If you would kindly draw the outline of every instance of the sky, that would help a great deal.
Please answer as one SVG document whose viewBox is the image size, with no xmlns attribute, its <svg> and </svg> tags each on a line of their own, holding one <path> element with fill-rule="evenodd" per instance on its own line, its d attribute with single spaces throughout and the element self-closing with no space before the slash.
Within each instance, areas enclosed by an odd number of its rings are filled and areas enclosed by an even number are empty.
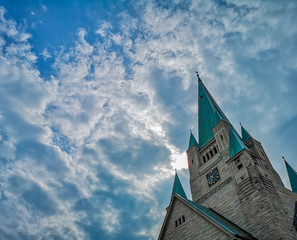
<svg viewBox="0 0 297 240">
<path fill-rule="evenodd" d="M 238 130 L 240 121 L 253 137 L 261 142 L 274 167 L 280 175 L 286 187 L 290 188 L 282 156 L 297 170 L 296 138 L 297 127 L 297 2 L 293 0 L 275 1 L 212 0 L 136 1 L 24 0 L 0 0 L 0 239 L 114 239 L 129 240 L 157 239 L 170 199 L 175 168 L 177 169 L 186 193 L 190 197 L 186 152 L 191 128 L 197 138 L 197 81 L 195 70 L 199 71 L 202 80 L 234 127 Z"/>
</svg>

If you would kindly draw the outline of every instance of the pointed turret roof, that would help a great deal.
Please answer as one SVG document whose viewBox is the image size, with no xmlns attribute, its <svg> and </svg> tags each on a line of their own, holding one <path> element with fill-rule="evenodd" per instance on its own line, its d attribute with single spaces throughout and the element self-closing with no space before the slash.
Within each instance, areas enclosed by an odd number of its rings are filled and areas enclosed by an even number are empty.
<svg viewBox="0 0 297 240">
<path fill-rule="evenodd" d="M 212 129 L 220 120 L 224 120 L 228 123 L 231 123 L 229 121 L 206 88 L 203 83 L 199 76 L 198 77 L 198 84 L 199 98 L 198 102 L 199 106 L 198 112 L 199 128 L 199 146 L 202 147 L 208 143 L 214 136 Z"/>
<path fill-rule="evenodd" d="M 285 162 L 286 167 L 288 174 L 291 186 L 292 191 L 295 193 L 297 193 L 297 173 L 287 162 L 284 158 L 283 156 L 283 158 Z"/>
<path fill-rule="evenodd" d="M 176 172 L 173 186 L 172 193 L 172 197 L 174 194 L 175 193 L 179 195 L 185 199 L 187 199 L 187 197 L 185 193 L 181 183 L 177 174 L 177 172 Z"/>
<path fill-rule="evenodd" d="M 241 128 L 241 132 L 243 141 L 247 141 L 248 139 L 252 138 L 248 131 L 243 127 L 241 123 L 240 122 Z"/>
<path fill-rule="evenodd" d="M 229 131 L 229 148 L 230 158 L 234 157 L 234 156 L 242 150 L 245 149 L 249 150 L 248 149 L 241 139 L 237 132 L 234 128 L 230 126 Z"/>
<path fill-rule="evenodd" d="M 190 136 L 188 149 L 189 149 L 194 145 L 198 146 L 199 148 L 199 145 L 196 140 L 193 134 L 192 135 L 192 131 L 190 131 Z"/>
</svg>

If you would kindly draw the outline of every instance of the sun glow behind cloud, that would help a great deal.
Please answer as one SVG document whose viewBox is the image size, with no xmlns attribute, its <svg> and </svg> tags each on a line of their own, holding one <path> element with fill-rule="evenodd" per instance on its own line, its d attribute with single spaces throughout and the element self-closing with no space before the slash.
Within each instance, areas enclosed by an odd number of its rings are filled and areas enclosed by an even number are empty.
<svg viewBox="0 0 297 240">
<path fill-rule="evenodd" d="M 55 17 L 49 14 L 59 14 L 58 7 L 49 3 L 36 5 L 28 13 L 26 21 L 16 20 L 17 14 L 12 17 L 13 7 L 0 8 L 0 216 L 0 238 L 15 239 L 45 237 L 49 239 L 156 239 L 171 192 L 172 177 L 176 168 L 184 174 L 187 167 L 186 152 L 190 129 L 197 132 L 197 99 L 195 70 L 198 66 L 205 83 L 232 123 L 241 120 L 253 135 L 265 144 L 269 143 L 276 147 L 267 148 L 271 155 L 290 149 L 291 144 L 287 144 L 290 133 L 297 133 L 296 122 L 296 48 L 297 30 L 294 26 L 296 5 L 292 1 L 289 7 L 281 4 L 216 2 L 202 1 L 190 2 L 176 2 L 163 5 L 153 2 L 137 2 L 133 9 L 119 9 L 113 18 L 98 18 L 98 13 L 88 6 L 85 10 L 88 17 L 94 18 L 94 28 L 80 22 L 73 32 L 65 28 L 65 44 L 54 46 L 37 33 L 45 27 L 55 24 Z M 65 25 L 69 16 L 78 9 L 70 9 L 64 16 Z M 72 36 L 72 42 L 66 42 L 66 36 Z M 271 160 L 278 166 L 276 154 Z M 41 21 L 36 17 L 49 16 Z M 276 137 L 287 145 L 276 142 Z M 185 184 L 187 179 L 181 174 Z M 114 9 L 112 5 L 107 12 Z"/>
</svg>

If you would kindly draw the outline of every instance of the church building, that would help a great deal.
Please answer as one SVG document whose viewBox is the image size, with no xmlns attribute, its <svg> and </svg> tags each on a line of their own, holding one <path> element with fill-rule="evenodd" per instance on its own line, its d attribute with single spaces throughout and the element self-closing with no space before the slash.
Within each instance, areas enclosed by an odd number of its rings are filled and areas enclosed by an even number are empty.
<svg viewBox="0 0 297 240">
<path fill-rule="evenodd" d="M 226 240 L 237 240 L 241 239 L 250 240 L 297 240 L 297 214 L 295 206 L 297 199 L 297 172 L 285 161 L 292 187 L 292 191 L 285 188 L 278 174 L 273 167 L 260 142 L 250 135 L 246 129 L 241 125 L 241 137 L 237 132 L 204 85 L 198 74 L 198 120 L 199 134 L 198 143 L 191 131 L 187 154 L 192 200 L 187 197 L 177 174 L 175 176 L 171 198 L 158 240 Z"/>
</svg>

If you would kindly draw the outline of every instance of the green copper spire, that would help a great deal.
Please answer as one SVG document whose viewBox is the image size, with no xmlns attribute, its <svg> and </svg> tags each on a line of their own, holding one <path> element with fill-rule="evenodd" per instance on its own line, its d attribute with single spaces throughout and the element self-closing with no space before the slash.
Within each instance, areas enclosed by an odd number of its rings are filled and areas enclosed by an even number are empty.
<svg viewBox="0 0 297 240">
<path fill-rule="evenodd" d="M 189 149 L 194 145 L 195 145 L 199 147 L 199 145 L 196 140 L 192 133 L 192 131 L 190 131 L 190 137 L 188 149 Z"/>
<path fill-rule="evenodd" d="M 234 157 L 234 156 L 242 150 L 245 149 L 249 150 L 248 149 L 245 145 L 236 131 L 236 130 L 232 128 L 234 127 L 230 127 L 229 130 L 229 148 L 230 158 Z"/>
<path fill-rule="evenodd" d="M 212 129 L 220 120 L 224 120 L 228 123 L 230 123 L 229 121 L 217 104 L 200 79 L 199 74 L 198 77 L 198 88 L 199 98 L 198 102 L 199 106 L 198 112 L 199 128 L 199 146 L 202 147 L 207 144 L 210 140 L 214 138 L 214 134 L 212 130 Z"/>
<path fill-rule="evenodd" d="M 297 193 L 297 173 L 287 162 L 283 156 L 282 158 L 284 159 L 288 174 L 292 190 L 295 193 Z"/>
<path fill-rule="evenodd" d="M 173 183 L 172 197 L 174 193 L 175 193 L 181 196 L 185 199 L 187 199 L 187 197 L 182 186 L 178 176 L 176 172 L 175 176 L 174 185 Z"/>
<path fill-rule="evenodd" d="M 241 128 L 242 137 L 243 141 L 246 141 L 251 138 L 251 136 L 242 125 L 240 122 Z"/>
</svg>

